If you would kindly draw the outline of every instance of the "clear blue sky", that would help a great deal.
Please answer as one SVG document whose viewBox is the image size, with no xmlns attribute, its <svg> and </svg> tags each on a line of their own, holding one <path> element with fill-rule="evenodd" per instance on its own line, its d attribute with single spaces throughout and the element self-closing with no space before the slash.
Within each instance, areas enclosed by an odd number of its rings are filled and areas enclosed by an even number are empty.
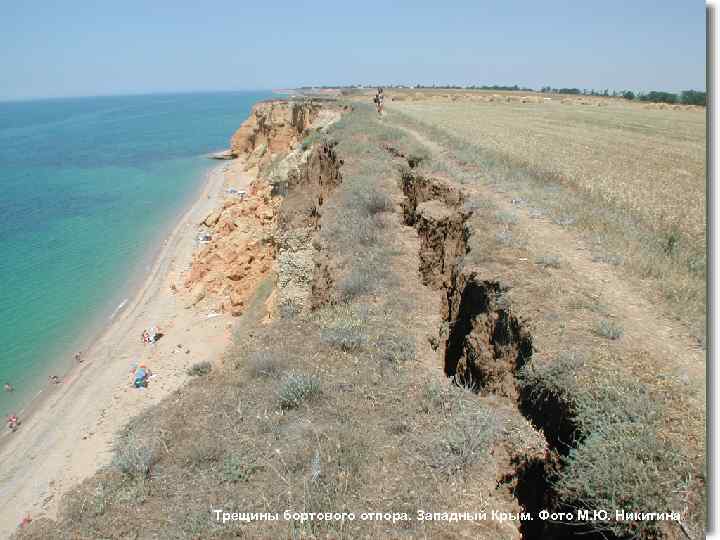
<svg viewBox="0 0 720 540">
<path fill-rule="evenodd" d="M 538 87 L 545 85 L 603 89 L 705 89 L 705 4 L 697 0 L 509 1 L 321 1 L 309 2 L 218 0 L 125 0 L 110 2 L 91 0 L 0 0 L 0 99 L 205 90 L 264 89 L 306 85 L 372 83 L 395 84 L 516 84 Z"/>
</svg>

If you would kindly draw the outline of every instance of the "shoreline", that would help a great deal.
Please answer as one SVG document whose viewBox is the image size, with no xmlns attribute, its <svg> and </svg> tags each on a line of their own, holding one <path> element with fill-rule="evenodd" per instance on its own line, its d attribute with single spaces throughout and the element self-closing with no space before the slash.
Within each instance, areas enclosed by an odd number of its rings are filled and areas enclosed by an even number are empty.
<svg viewBox="0 0 720 540">
<path fill-rule="evenodd" d="M 201 179 L 196 188 L 192 189 L 175 210 L 174 217 L 164 224 L 151 241 L 149 247 L 139 254 L 138 259 L 114 290 L 109 292 L 108 297 L 104 304 L 96 308 L 96 319 L 83 322 L 79 333 L 67 344 L 54 347 L 51 354 L 57 359 L 44 366 L 43 372 L 38 374 L 39 389 L 19 394 L 17 407 L 9 411 L 16 414 L 23 420 L 37 408 L 37 401 L 54 388 L 47 384 L 47 376 L 58 375 L 63 381 L 72 376 L 75 370 L 84 364 L 74 361 L 75 352 L 81 352 L 84 360 L 93 349 L 93 344 L 99 341 L 108 330 L 139 296 L 178 226 L 186 217 L 198 199 L 205 194 L 212 180 L 212 175 L 226 163 L 210 163 L 202 174 Z M 0 452 L 9 434 L 4 429 L 0 434 Z M 198 159 L 207 158 L 203 153 Z"/>
<path fill-rule="evenodd" d="M 141 259 L 119 293 L 112 296 L 113 318 L 108 321 L 104 312 L 99 323 L 106 326 L 98 333 L 90 333 L 82 341 L 90 345 L 84 350 L 82 363 L 73 362 L 63 377 L 63 384 L 48 386 L 30 398 L 19 414 L 22 424 L 16 433 L 5 432 L 0 438 L 0 498 L 13 501 L 12 506 L 5 504 L 0 512 L 0 535 L 11 534 L 25 514 L 35 518 L 40 514 L 55 515 L 62 492 L 109 463 L 115 432 L 130 419 L 181 386 L 187 379 L 186 368 L 198 361 L 217 359 L 228 347 L 233 322 L 228 314 L 204 318 L 199 307 L 187 307 L 187 294 L 180 284 L 197 246 L 195 239 L 198 224 L 211 211 L 223 203 L 226 185 L 237 178 L 246 183 L 250 180 L 242 171 L 243 159 L 209 165 L 203 184 L 188 196 L 188 204 L 179 209 L 178 220 L 168 227 L 169 234 L 159 234 L 157 252 Z M 156 375 L 146 390 L 131 389 L 129 382 L 129 370 L 132 363 L 145 360 Z M 143 345 L 139 338 L 142 328 L 159 325 L 165 336 L 155 344 Z M 171 291 L 171 285 L 176 283 L 178 291 Z"/>
</svg>

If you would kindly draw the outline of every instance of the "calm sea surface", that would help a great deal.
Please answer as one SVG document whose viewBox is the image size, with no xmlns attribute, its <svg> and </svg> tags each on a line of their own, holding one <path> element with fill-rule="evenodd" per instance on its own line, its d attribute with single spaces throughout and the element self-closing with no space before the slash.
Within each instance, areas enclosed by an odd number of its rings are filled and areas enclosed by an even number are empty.
<svg viewBox="0 0 720 540">
<path fill-rule="evenodd" d="M 0 383 L 9 382 L 17 389 L 13 394 L 0 391 L 0 415 L 16 411 L 47 382 L 48 374 L 60 373 L 72 363 L 72 353 L 90 329 L 107 324 L 113 311 L 128 296 L 131 276 L 141 277 L 163 238 L 201 187 L 204 175 L 214 163 L 204 156 L 209 152 L 226 148 L 232 133 L 248 115 L 254 102 L 271 96 L 269 92 L 226 93 L 83 98 L 0 103 Z"/>
</svg>

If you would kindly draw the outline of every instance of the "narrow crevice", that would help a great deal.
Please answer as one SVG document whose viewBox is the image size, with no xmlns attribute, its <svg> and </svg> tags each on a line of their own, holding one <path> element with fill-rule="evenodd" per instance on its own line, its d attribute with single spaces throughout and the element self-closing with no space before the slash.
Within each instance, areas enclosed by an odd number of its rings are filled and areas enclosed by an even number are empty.
<svg viewBox="0 0 720 540">
<path fill-rule="evenodd" d="M 432 339 L 442 353 L 446 375 L 456 383 L 471 388 L 478 393 L 498 395 L 510 399 L 517 407 L 519 413 L 544 435 L 548 446 L 544 458 L 517 455 L 510 458 L 511 473 L 498 482 L 498 486 L 509 489 L 523 510 L 530 513 L 534 519 L 522 522 L 519 529 L 524 540 L 549 539 L 563 540 L 573 538 L 594 539 L 603 537 L 587 523 L 558 523 L 541 520 L 537 514 L 542 510 L 563 511 L 552 488 L 552 479 L 556 478 L 563 465 L 563 458 L 576 443 L 577 430 L 570 405 L 548 395 L 538 395 L 539 390 L 520 384 L 519 376 L 522 369 L 531 360 L 533 351 L 532 335 L 522 320 L 513 313 L 505 295 L 506 289 L 499 281 L 483 275 L 481 269 L 465 268 L 463 258 L 469 251 L 469 231 L 463 193 L 445 181 L 421 175 L 411 169 L 401 171 L 400 186 L 406 198 L 401 205 L 404 223 L 415 228 L 419 238 L 420 274 L 425 285 L 441 291 L 443 324 L 438 337 Z M 385 149 L 394 156 L 408 159 L 405 155 L 392 148 Z"/>
<path fill-rule="evenodd" d="M 513 495 L 525 512 L 531 513 L 533 520 L 525 520 L 520 523 L 520 530 L 523 540 L 531 540 L 547 538 L 548 527 L 547 522 L 538 518 L 539 511 L 548 508 L 550 487 L 548 480 L 548 461 L 544 459 L 522 459 L 514 458 L 511 463 L 514 468 L 513 473 L 505 476 L 498 483 L 498 487 L 506 487 Z"/>
<path fill-rule="evenodd" d="M 446 320 L 449 329 L 445 348 L 444 363 L 445 373 L 460 383 L 472 387 L 479 392 L 502 395 L 516 400 L 518 394 L 516 377 L 518 372 L 530 359 L 532 352 L 532 336 L 504 304 L 502 295 L 503 291 L 500 282 L 481 279 L 477 272 L 460 270 L 456 268 L 449 286 L 446 290 L 447 306 Z"/>
<path fill-rule="evenodd" d="M 527 386 L 523 386 L 520 390 L 518 402 L 518 407 L 521 412 L 531 423 L 537 429 L 543 433 L 550 447 L 559 454 L 565 456 L 579 444 L 579 427 L 575 421 L 575 416 L 572 409 L 572 405 L 556 394 L 543 389 Z"/>
</svg>

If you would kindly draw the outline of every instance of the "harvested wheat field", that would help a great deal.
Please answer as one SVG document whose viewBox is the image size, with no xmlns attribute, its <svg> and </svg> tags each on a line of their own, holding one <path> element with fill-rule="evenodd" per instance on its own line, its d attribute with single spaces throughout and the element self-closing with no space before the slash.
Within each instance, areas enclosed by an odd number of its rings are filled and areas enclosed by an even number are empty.
<svg viewBox="0 0 720 540">
<path fill-rule="evenodd" d="M 705 181 L 706 123 L 704 107 L 682 107 L 653 109 L 617 98 L 569 99 L 555 96 L 539 103 L 485 102 L 487 93 L 463 93 L 453 101 L 444 100 L 434 92 L 427 92 L 426 99 L 392 101 L 388 110 L 429 129 L 432 138 L 451 145 L 458 157 L 486 181 L 501 184 L 534 207 L 584 234 L 598 258 L 617 266 L 639 285 L 663 300 L 667 311 L 688 325 L 700 343 L 704 343 L 706 262 L 705 257 Z"/>
<path fill-rule="evenodd" d="M 705 173 L 706 127 L 704 110 L 651 110 L 624 104 L 619 100 L 605 107 L 561 106 L 559 99 L 548 103 L 522 105 L 469 102 L 434 103 L 424 102 L 393 104 L 392 108 L 407 114 L 413 118 L 451 132 L 457 137 L 517 161 L 532 169 L 557 176 L 571 186 L 596 195 L 612 206 L 620 207 L 635 215 L 650 227 L 658 230 L 675 228 L 691 242 L 703 243 L 705 232 Z"/>
</svg>

